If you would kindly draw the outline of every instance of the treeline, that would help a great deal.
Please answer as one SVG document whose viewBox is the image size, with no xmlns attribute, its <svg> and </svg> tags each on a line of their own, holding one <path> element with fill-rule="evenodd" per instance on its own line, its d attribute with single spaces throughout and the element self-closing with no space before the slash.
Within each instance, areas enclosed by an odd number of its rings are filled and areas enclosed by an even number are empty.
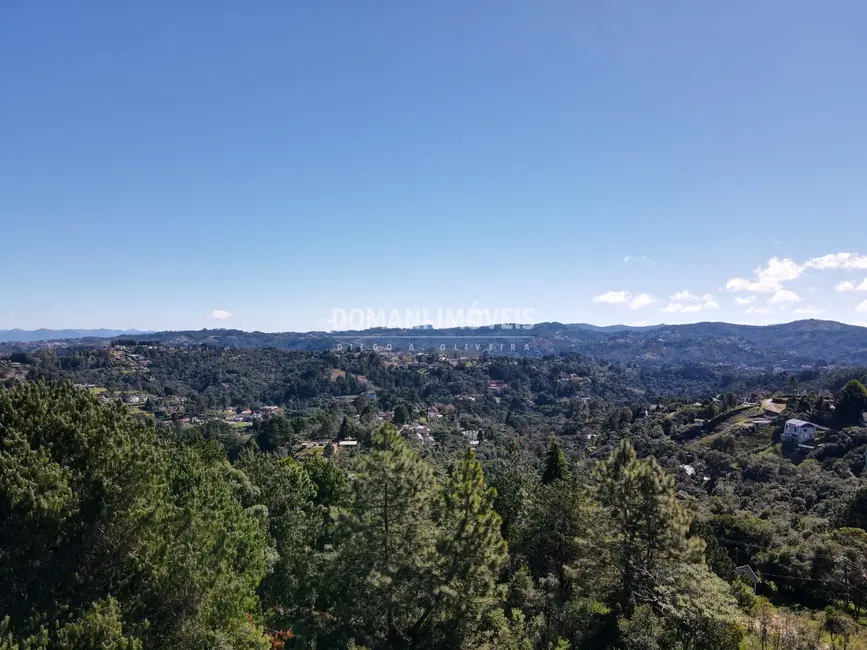
<svg viewBox="0 0 867 650">
<path fill-rule="evenodd" d="M 4 522 L 0 539 L 0 595 L 6 647 L 113 648 L 266 648 L 289 641 L 296 647 L 444 648 L 467 647 L 561 647 L 597 636 L 612 640 L 628 633 L 614 631 L 656 601 L 660 624 L 673 636 L 689 633 L 678 611 L 664 615 L 665 588 L 680 590 L 682 580 L 709 581 L 726 630 L 733 600 L 726 586 L 705 569 L 699 543 L 687 535 L 688 519 L 674 499 L 671 481 L 653 461 L 639 461 L 625 442 L 599 472 L 598 488 L 590 489 L 571 476 L 561 451 L 553 444 L 543 482 L 522 475 L 512 487 L 501 474 L 502 499 L 528 499 L 510 528 L 516 544 L 510 557 L 495 508 L 496 492 L 487 485 L 480 462 L 470 450 L 439 477 L 389 426 L 377 432 L 370 451 L 355 464 L 351 488 L 346 474 L 324 459 L 302 463 L 248 450 L 232 466 L 217 446 L 196 439 L 166 440 L 117 409 L 101 407 L 87 394 L 70 388 L 32 384 L 0 392 L 4 466 L 0 508 Z M 578 610 L 564 617 L 564 606 L 582 602 Z M 706 634 L 717 628 L 716 615 L 708 618 Z"/>
<path fill-rule="evenodd" d="M 323 419 L 315 413 L 332 409 L 335 397 L 355 398 L 368 393 L 376 410 L 390 412 L 399 406 L 423 415 L 427 406 L 445 403 L 457 413 L 454 419 L 472 428 L 503 429 L 542 443 L 549 432 L 566 437 L 579 444 L 579 436 L 604 436 L 645 417 L 649 410 L 664 406 L 665 417 L 650 418 L 668 436 L 677 439 L 694 418 L 712 419 L 762 387 L 799 395 L 788 402 L 790 413 L 835 429 L 859 425 L 867 404 L 857 378 L 864 378 L 864 369 L 838 370 L 827 374 L 805 371 L 797 375 L 774 373 L 743 377 L 703 367 L 659 367 L 607 364 L 574 354 L 539 359 L 490 357 L 459 363 L 441 360 L 439 355 L 417 355 L 409 364 L 394 362 L 371 351 L 359 353 L 322 353 L 202 348 L 181 349 L 149 345 L 114 350 L 83 347 L 12 354 L 13 362 L 22 364 L 30 381 L 64 381 L 107 388 L 116 394 L 131 393 L 158 398 L 144 403 L 147 411 L 158 413 L 160 398 L 182 398 L 184 407 L 172 417 L 214 418 L 227 409 L 259 409 L 264 405 L 278 405 L 297 417 Z M 491 381 L 503 382 L 503 388 L 489 389 Z M 17 379 L 9 378 L 4 384 L 11 387 Z M 840 403 L 830 398 L 832 389 Z"/>
<path fill-rule="evenodd" d="M 829 631 L 855 640 L 867 590 L 867 490 L 846 489 L 824 502 L 820 486 L 805 485 L 795 498 L 819 497 L 818 503 L 833 503 L 821 525 L 813 516 L 809 535 L 785 535 L 774 514 L 750 515 L 742 506 L 762 510 L 758 503 L 788 471 L 781 462 L 766 466 L 725 443 L 710 451 L 733 458 L 727 472 L 721 465 L 709 494 L 665 466 L 679 460 L 660 436 L 641 427 L 643 418 L 621 427 L 600 460 L 570 458 L 554 437 L 538 459 L 514 442 L 480 454 L 464 447 L 439 457 L 415 450 L 389 424 L 378 427 L 361 453 L 295 459 L 248 445 L 230 462 L 223 448 L 198 429 L 155 429 L 71 386 L 35 383 L 0 391 L 0 649 L 125 649 L 411 648 L 552 649 L 630 649 L 735 650 L 765 634 L 784 648 L 815 648 Z M 777 609 L 733 571 L 744 562 L 767 574 L 760 588 L 770 598 L 833 606 L 814 627 Z M 711 462 L 707 456 L 694 461 L 702 472 Z M 773 621 L 788 615 L 786 628 L 774 628 Z M 815 463 L 810 476 L 826 479 Z M 782 512 L 783 500 L 767 504 Z"/>
<path fill-rule="evenodd" d="M 205 408 L 232 407 L 271 403 L 297 409 L 320 401 L 322 397 L 360 394 L 372 387 L 406 401 L 449 402 L 460 396 L 486 394 L 489 381 L 504 381 L 505 388 L 500 395 L 516 408 L 541 409 L 568 399 L 593 397 L 625 405 L 646 404 L 673 398 L 704 399 L 722 392 L 740 394 L 760 389 L 787 390 L 791 376 L 783 373 L 744 375 L 730 369 L 699 366 L 660 366 L 636 363 L 623 365 L 598 361 L 572 353 L 542 358 L 483 357 L 466 363 L 442 361 L 439 354 L 415 355 L 410 364 L 394 363 L 373 352 L 292 352 L 273 349 L 227 349 L 208 347 L 182 348 L 139 344 L 113 348 L 71 347 L 12 353 L 6 358 L 27 368 L 28 379 L 98 385 L 116 391 L 138 391 L 157 396 L 175 395 L 193 398 Z M 806 388 L 822 388 L 823 375 L 808 371 L 798 383 Z M 838 391 L 837 374 L 824 383 Z"/>
</svg>

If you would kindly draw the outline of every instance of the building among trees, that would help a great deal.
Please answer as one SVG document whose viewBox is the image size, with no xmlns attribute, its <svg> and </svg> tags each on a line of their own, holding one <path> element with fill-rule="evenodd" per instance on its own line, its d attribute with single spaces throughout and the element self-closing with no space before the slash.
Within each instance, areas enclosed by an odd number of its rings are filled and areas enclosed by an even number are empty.
<svg viewBox="0 0 867 650">
<path fill-rule="evenodd" d="M 799 445 L 808 444 L 816 440 L 816 426 L 813 424 L 804 420 L 796 419 L 788 419 L 785 424 L 782 436 L 783 442 L 793 442 Z"/>
</svg>

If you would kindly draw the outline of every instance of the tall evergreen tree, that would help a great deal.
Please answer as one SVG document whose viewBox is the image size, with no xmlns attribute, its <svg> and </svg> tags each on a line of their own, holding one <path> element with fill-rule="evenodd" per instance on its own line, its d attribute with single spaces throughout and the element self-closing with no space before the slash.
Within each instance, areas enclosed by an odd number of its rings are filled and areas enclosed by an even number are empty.
<svg viewBox="0 0 867 650">
<path fill-rule="evenodd" d="M 700 562 L 704 544 L 698 539 L 692 539 L 687 536 L 690 521 L 688 515 L 677 503 L 674 493 L 674 479 L 663 470 L 653 457 L 639 461 L 630 442 L 624 439 L 600 467 L 599 497 L 608 515 L 610 528 L 605 546 L 612 563 L 620 573 L 618 603 L 630 615 L 634 605 L 652 601 L 653 590 L 665 568 L 679 562 Z"/>
<path fill-rule="evenodd" d="M 595 531 L 595 524 L 598 514 L 585 489 L 571 481 L 557 481 L 549 485 L 539 485 L 528 501 L 528 505 L 515 534 L 514 550 L 525 558 L 528 566 L 538 580 L 552 575 L 557 581 L 556 586 L 561 602 L 566 602 L 571 598 L 574 579 L 581 579 L 583 572 L 580 566 L 593 552 L 591 544 Z M 595 581 L 599 584 L 601 576 L 596 576 Z"/>
<path fill-rule="evenodd" d="M 337 436 L 338 440 L 342 440 L 350 438 L 354 435 L 353 427 L 348 417 L 344 415 L 340 426 L 338 430 Z"/>
<path fill-rule="evenodd" d="M 571 474 L 568 462 L 558 440 L 554 436 L 550 436 L 548 440 L 548 445 L 545 460 L 545 466 L 542 477 L 543 484 L 550 484 L 557 480 L 567 480 Z"/>
<path fill-rule="evenodd" d="M 507 555 L 507 548 L 500 531 L 501 519 L 493 508 L 496 491 L 486 485 L 481 465 L 472 449 L 468 447 L 460 464 L 451 473 L 443 496 L 436 547 L 437 557 L 433 578 L 434 597 L 411 630 L 413 644 L 417 645 L 422 638 L 430 640 L 427 624 L 438 616 L 438 635 L 441 647 L 448 648 L 456 647 L 472 630 L 484 613 L 492 608 L 495 600 L 497 574 Z"/>
<path fill-rule="evenodd" d="M 409 413 L 406 404 L 398 404 L 395 408 L 393 414 L 393 421 L 395 425 L 400 426 L 406 424 L 409 420 Z"/>
<path fill-rule="evenodd" d="M 329 643 L 336 643 L 336 639 L 354 639 L 363 645 L 385 648 L 404 648 L 409 643 L 412 628 L 430 607 L 433 598 L 431 578 L 436 534 L 432 518 L 432 509 L 435 484 L 431 468 L 411 450 L 393 427 L 385 425 L 375 434 L 372 452 L 362 460 L 354 484 L 354 498 L 348 513 L 339 521 L 339 533 L 344 539 L 333 567 L 328 586 L 332 593 L 330 615 L 338 624 Z"/>
</svg>

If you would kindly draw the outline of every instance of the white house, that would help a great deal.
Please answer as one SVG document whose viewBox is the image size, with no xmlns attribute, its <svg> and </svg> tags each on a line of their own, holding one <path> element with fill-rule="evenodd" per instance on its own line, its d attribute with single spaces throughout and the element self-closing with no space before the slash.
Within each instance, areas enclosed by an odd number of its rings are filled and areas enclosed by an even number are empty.
<svg viewBox="0 0 867 650">
<path fill-rule="evenodd" d="M 816 428 L 814 424 L 800 419 L 789 419 L 785 424 L 782 436 L 783 441 L 795 442 L 800 445 L 809 443 L 816 440 Z"/>
</svg>

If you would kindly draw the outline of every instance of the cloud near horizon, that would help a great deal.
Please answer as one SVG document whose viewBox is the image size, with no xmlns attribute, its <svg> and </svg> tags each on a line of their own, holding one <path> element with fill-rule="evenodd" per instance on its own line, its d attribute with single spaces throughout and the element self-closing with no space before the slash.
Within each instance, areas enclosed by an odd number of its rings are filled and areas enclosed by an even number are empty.
<svg viewBox="0 0 867 650">
<path fill-rule="evenodd" d="M 230 318 L 234 315 L 231 312 L 223 310 L 214 310 L 206 317 L 208 321 L 209 320 L 225 320 Z"/>
<path fill-rule="evenodd" d="M 840 270 L 867 269 L 867 256 L 856 253 L 837 253 L 809 259 L 804 264 L 799 264 L 790 258 L 781 259 L 776 257 L 771 258 L 766 265 L 754 269 L 753 273 L 755 277 L 751 280 L 740 277 L 736 277 L 726 281 L 726 290 L 760 293 L 769 293 L 781 290 L 784 283 L 797 279 L 810 270 Z"/>
<path fill-rule="evenodd" d="M 630 302 L 629 306 L 631 310 L 636 310 L 651 305 L 657 301 L 650 295 L 646 293 L 641 293 L 633 298 Z"/>
<path fill-rule="evenodd" d="M 707 293 L 700 297 L 700 296 L 693 294 L 687 290 L 680 291 L 670 296 L 671 300 L 676 302 L 691 301 L 709 301 L 713 300 L 712 294 Z"/>
<path fill-rule="evenodd" d="M 794 292 L 784 289 L 778 289 L 768 301 L 768 305 L 774 305 L 792 302 L 799 302 L 803 299 Z"/>
<path fill-rule="evenodd" d="M 629 308 L 633 310 L 637 310 L 654 303 L 657 300 L 647 293 L 641 293 L 634 296 L 628 291 L 607 291 L 609 292 L 595 296 L 591 302 L 601 304 L 615 305 L 624 304 L 628 304 Z"/>
<path fill-rule="evenodd" d="M 823 314 L 827 310 L 814 306 L 806 306 L 804 307 L 798 308 L 793 311 L 794 314 L 802 316 L 817 316 Z"/>
<path fill-rule="evenodd" d="M 843 252 L 814 257 L 801 262 L 794 259 L 775 256 L 753 270 L 752 275 L 730 277 L 720 289 L 737 294 L 728 308 L 738 307 L 740 313 L 748 315 L 775 315 L 778 319 L 793 315 L 810 317 L 831 312 L 831 317 L 840 317 L 844 313 L 867 313 L 867 302 L 835 304 L 829 303 L 833 296 L 853 292 L 867 292 L 867 278 L 840 281 L 824 290 L 816 288 L 815 278 L 827 272 L 850 272 L 867 269 L 867 254 Z M 683 289 L 672 292 L 667 303 L 655 310 L 662 314 L 690 315 L 719 308 L 719 304 L 712 294 Z M 602 293 L 592 298 L 593 303 L 604 305 L 625 305 L 634 311 L 658 302 L 651 293 L 622 290 Z M 625 263 L 645 263 L 647 258 L 626 255 Z M 817 299 L 818 304 L 807 304 L 803 296 L 809 296 L 810 303 Z M 806 276 L 812 276 L 814 281 L 804 282 Z M 721 315 L 728 316 L 728 310 Z"/>
<path fill-rule="evenodd" d="M 592 300 L 593 303 L 611 304 L 621 304 L 629 301 L 630 293 L 625 291 L 609 291 L 604 294 L 597 295 Z"/>
<path fill-rule="evenodd" d="M 682 302 L 673 302 L 660 309 L 660 312 L 673 314 L 678 313 L 684 314 L 697 313 L 707 310 L 719 308 L 718 302 L 714 300 L 712 294 L 706 294 L 701 298 L 694 297 L 690 298 L 682 298 L 682 300 L 702 300 L 702 302 L 691 304 L 685 304 Z M 674 294 L 676 296 L 681 294 Z"/>
<path fill-rule="evenodd" d="M 867 269 L 867 255 L 856 253 L 834 253 L 818 257 L 812 258 L 801 264 L 792 259 L 773 257 L 764 265 L 753 270 L 753 278 L 736 277 L 728 280 L 724 289 L 734 292 L 744 292 L 754 294 L 747 297 L 737 297 L 734 303 L 741 306 L 751 305 L 744 313 L 771 313 L 768 307 L 777 306 L 784 309 L 791 303 L 801 302 L 802 298 L 795 292 L 785 287 L 785 283 L 797 280 L 812 270 L 824 271 L 829 270 L 848 270 Z M 867 278 L 858 285 L 850 281 L 842 281 L 835 286 L 836 292 L 867 291 Z M 805 306 L 792 312 L 801 315 L 814 315 L 825 312 L 824 309 L 814 306 Z M 760 310 L 752 305 L 757 301 L 757 294 L 768 294 L 772 294 L 764 303 L 768 306 Z M 810 287 L 808 293 L 815 294 L 815 289 Z M 856 312 L 862 308 L 858 305 Z"/>
</svg>

